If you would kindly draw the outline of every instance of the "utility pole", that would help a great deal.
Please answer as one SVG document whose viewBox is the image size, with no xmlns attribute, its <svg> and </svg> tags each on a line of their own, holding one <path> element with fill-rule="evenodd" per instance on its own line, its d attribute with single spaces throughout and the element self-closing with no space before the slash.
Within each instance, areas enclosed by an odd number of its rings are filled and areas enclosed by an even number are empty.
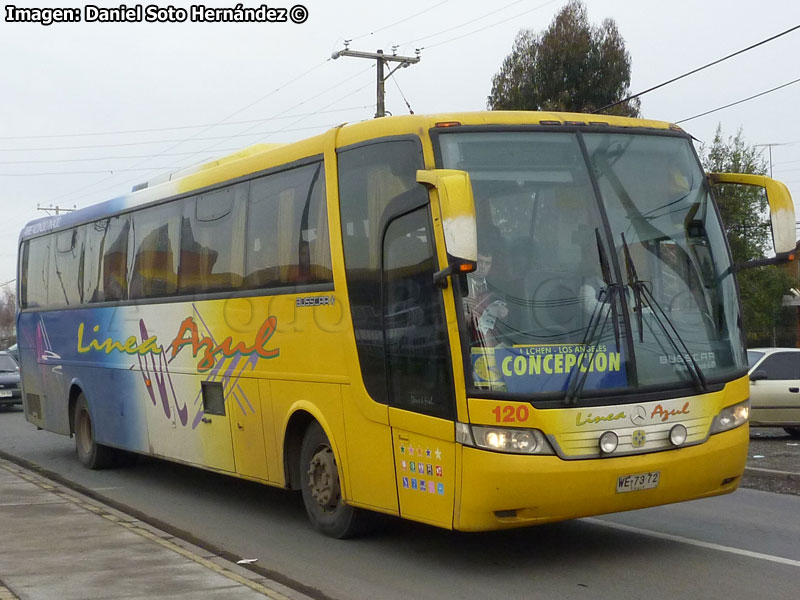
<svg viewBox="0 0 800 600">
<path fill-rule="evenodd" d="M 345 40 L 345 50 L 336 51 L 332 54 L 331 58 L 335 60 L 342 56 L 376 60 L 377 72 L 377 98 L 375 119 L 386 116 L 385 105 L 385 82 L 400 68 L 405 68 L 420 61 L 420 49 L 416 50 L 416 57 L 398 56 L 395 51 L 390 55 L 386 55 L 381 48 L 375 53 L 351 50 L 349 48 L 349 40 Z M 391 62 L 400 63 L 386 75 L 384 76 L 385 67 Z"/>
<path fill-rule="evenodd" d="M 50 211 L 54 211 L 56 216 L 63 212 L 71 212 L 77 209 L 75 205 L 73 208 L 64 208 L 57 206 L 43 207 L 37 204 L 37 210 L 39 210 L 47 212 L 48 216 L 52 216 Z"/>
<path fill-rule="evenodd" d="M 763 144 L 755 144 L 754 147 L 767 147 L 769 156 L 769 168 L 770 178 L 774 177 L 773 176 L 772 165 L 772 147 L 777 146 L 788 145 L 785 143 L 767 143 Z"/>
</svg>

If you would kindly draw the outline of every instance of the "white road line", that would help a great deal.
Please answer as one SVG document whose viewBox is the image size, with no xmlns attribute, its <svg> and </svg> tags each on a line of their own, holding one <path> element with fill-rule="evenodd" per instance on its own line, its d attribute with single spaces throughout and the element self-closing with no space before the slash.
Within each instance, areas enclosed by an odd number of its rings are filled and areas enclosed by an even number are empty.
<svg viewBox="0 0 800 600">
<path fill-rule="evenodd" d="M 583 521 L 602 526 L 671 541 L 738 555 L 796 567 L 800 567 L 800 561 L 786 558 L 742 549 L 693 539 L 684 537 L 606 521 L 595 518 L 584 518 Z"/>
</svg>

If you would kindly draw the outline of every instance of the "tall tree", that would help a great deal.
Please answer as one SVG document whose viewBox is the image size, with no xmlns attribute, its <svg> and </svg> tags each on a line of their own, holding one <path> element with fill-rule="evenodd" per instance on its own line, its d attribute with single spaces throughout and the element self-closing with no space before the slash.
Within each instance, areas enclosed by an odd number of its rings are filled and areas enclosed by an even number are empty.
<svg viewBox="0 0 800 600">
<path fill-rule="evenodd" d="M 738 279 L 741 293 L 745 331 L 750 345 L 795 345 L 797 325 L 792 313 L 797 309 L 786 310 L 782 306 L 782 299 L 789 289 L 798 285 L 797 279 L 791 276 L 786 269 L 774 266 L 749 269 L 739 272 Z M 767 198 L 761 189 L 750 186 L 732 185 L 717 185 L 714 190 L 734 260 L 737 263 L 764 257 L 772 245 Z M 767 166 L 759 151 L 745 140 L 741 129 L 733 136 L 726 137 L 719 125 L 710 148 L 701 147 L 701 159 L 706 170 L 710 172 L 723 172 L 746 173 L 764 175 L 767 171 Z M 775 327 L 782 322 L 786 327 Z"/>
<path fill-rule="evenodd" d="M 569 0 L 544 32 L 537 33 L 529 29 L 523 29 L 517 34 L 511 54 L 506 57 L 500 70 L 493 78 L 491 93 L 487 100 L 487 107 L 493 110 L 540 110 L 590 112 L 626 97 L 629 93 L 631 60 L 614 20 L 606 18 L 599 27 L 591 25 L 588 20 L 586 9 L 580 0 Z M 626 116 L 639 116 L 640 101 L 635 99 L 610 109 L 608 113 Z"/>
</svg>

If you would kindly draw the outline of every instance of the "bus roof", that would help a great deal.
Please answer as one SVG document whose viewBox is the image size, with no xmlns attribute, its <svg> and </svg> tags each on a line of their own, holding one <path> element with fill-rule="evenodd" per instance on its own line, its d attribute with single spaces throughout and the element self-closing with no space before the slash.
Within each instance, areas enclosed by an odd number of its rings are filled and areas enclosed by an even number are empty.
<svg viewBox="0 0 800 600">
<path fill-rule="evenodd" d="M 322 154 L 328 132 L 292 143 L 276 144 L 257 144 L 228 155 L 165 175 L 134 187 L 134 191 L 94 205 L 61 215 L 38 218 L 27 223 L 20 235 L 20 240 L 68 227 L 97 220 L 107 216 L 128 211 L 137 207 L 260 171 L 278 165 Z M 509 125 L 583 125 L 682 131 L 678 126 L 661 121 L 593 114 L 552 112 L 510 111 L 485 111 L 479 112 L 450 113 L 385 117 L 336 127 L 336 147 L 346 146 L 370 139 L 396 135 L 417 134 L 438 127 Z"/>
</svg>

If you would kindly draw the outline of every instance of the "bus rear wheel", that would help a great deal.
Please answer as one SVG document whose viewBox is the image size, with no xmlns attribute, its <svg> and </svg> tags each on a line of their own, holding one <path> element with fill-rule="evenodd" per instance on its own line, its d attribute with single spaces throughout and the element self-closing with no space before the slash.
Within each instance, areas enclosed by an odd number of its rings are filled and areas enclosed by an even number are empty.
<svg viewBox="0 0 800 600">
<path fill-rule="evenodd" d="M 85 396 L 82 392 L 77 399 L 74 411 L 74 432 L 76 444 L 76 452 L 81 463 L 86 467 L 94 470 L 106 468 L 114 462 L 114 449 L 98 444 L 95 439 L 93 425 L 87 401 Z"/>
<path fill-rule="evenodd" d="M 351 537 L 361 532 L 365 518 L 364 511 L 346 504 L 342 501 L 340 480 L 336 460 L 329 441 L 319 423 L 313 423 L 307 430 L 303 439 L 300 455 L 301 487 L 304 503 L 311 522 L 317 530 L 331 537 L 341 539 Z"/>
</svg>

